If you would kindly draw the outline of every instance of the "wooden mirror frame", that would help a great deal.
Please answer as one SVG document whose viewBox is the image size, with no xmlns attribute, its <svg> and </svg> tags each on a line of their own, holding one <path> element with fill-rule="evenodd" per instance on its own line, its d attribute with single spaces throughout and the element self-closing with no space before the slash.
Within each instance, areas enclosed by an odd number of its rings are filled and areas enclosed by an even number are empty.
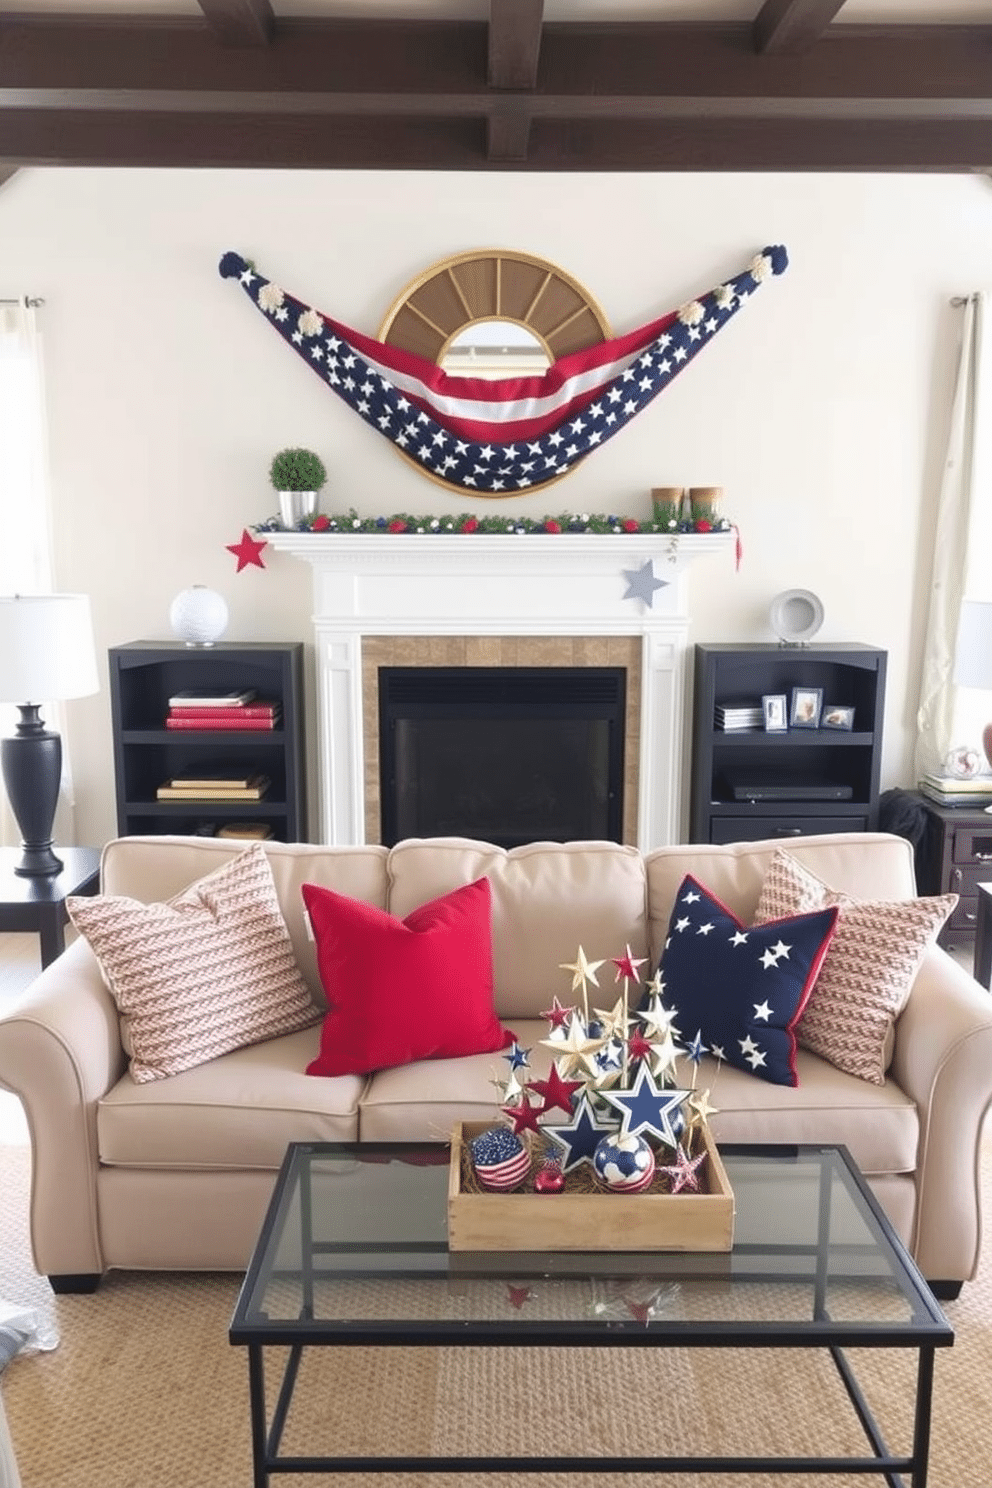
<svg viewBox="0 0 992 1488">
<path fill-rule="evenodd" d="M 483 249 L 456 254 L 432 264 L 405 287 L 389 307 L 378 333 L 378 340 L 440 364 L 452 340 L 473 324 L 503 320 L 525 327 L 540 342 L 551 362 L 571 353 L 602 343 L 613 335 L 601 306 L 577 280 L 549 261 L 538 256 L 513 250 Z M 479 493 L 491 500 L 530 494 L 564 478 L 564 473 L 521 492 Z M 422 474 L 442 485 L 437 478 L 401 450 L 402 456 Z"/>
</svg>

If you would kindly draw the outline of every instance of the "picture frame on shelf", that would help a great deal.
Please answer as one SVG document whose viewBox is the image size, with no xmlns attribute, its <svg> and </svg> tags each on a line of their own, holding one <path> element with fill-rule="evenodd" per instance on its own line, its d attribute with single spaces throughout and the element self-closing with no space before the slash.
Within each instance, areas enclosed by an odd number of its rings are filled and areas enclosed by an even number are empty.
<svg viewBox="0 0 992 1488">
<path fill-rule="evenodd" d="M 765 732 L 787 732 L 789 727 L 788 718 L 788 701 L 785 694 L 762 695 L 762 702 L 764 721 Z"/>
<path fill-rule="evenodd" d="M 823 701 L 823 688 L 801 687 L 792 687 L 789 726 L 793 728 L 817 729 L 819 725 Z"/>
<path fill-rule="evenodd" d="M 820 724 L 820 728 L 852 731 L 854 724 L 855 707 L 851 706 L 840 705 L 828 703 L 824 706 Z"/>
</svg>

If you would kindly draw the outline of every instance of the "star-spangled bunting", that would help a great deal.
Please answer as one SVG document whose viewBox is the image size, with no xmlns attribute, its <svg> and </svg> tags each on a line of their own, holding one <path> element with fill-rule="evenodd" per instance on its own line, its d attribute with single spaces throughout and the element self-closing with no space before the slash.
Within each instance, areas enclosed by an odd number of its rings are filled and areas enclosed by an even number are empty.
<svg viewBox="0 0 992 1488">
<path fill-rule="evenodd" d="M 241 539 L 237 544 L 225 545 L 227 550 L 236 556 L 238 560 L 236 573 L 249 566 L 265 567 L 260 555 L 263 549 L 268 545 L 266 541 L 260 541 L 252 538 L 248 530 L 244 528 Z"/>
<path fill-rule="evenodd" d="M 786 249 L 773 245 L 754 257 L 747 269 L 682 307 L 623 336 L 558 359 L 542 376 L 494 380 L 450 376 L 429 360 L 357 332 L 288 294 L 234 251 L 222 255 L 220 276 L 237 280 L 254 305 L 323 382 L 375 430 L 395 444 L 435 479 L 455 488 L 490 495 L 508 495 L 545 484 L 571 470 L 592 451 L 610 439 L 658 395 L 739 310 L 762 281 L 788 267 Z"/>
</svg>

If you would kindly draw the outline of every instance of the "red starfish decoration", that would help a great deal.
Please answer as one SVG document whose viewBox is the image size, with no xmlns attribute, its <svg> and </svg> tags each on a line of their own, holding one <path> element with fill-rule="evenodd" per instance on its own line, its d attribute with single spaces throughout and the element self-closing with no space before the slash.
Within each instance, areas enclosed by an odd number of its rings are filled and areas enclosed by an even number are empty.
<svg viewBox="0 0 992 1488">
<path fill-rule="evenodd" d="M 560 1109 L 570 1116 L 573 1111 L 572 1093 L 582 1088 L 584 1081 L 563 1080 L 556 1066 L 552 1065 L 548 1080 L 535 1080 L 527 1082 L 526 1089 L 542 1097 L 543 1103 L 538 1114 L 542 1115 L 555 1108 Z"/>
<path fill-rule="evenodd" d="M 674 1165 L 660 1167 L 660 1171 L 671 1179 L 671 1193 L 680 1193 L 684 1187 L 691 1192 L 699 1191 L 700 1182 L 697 1170 L 704 1160 L 706 1155 L 705 1151 L 701 1152 L 695 1158 L 689 1159 L 680 1145 L 676 1150 Z"/>
<path fill-rule="evenodd" d="M 552 1029 L 558 1028 L 564 1025 L 571 1014 L 575 1011 L 574 1007 L 564 1007 L 555 995 L 551 1009 L 541 1012 L 541 1016 L 548 1021 Z"/>
<path fill-rule="evenodd" d="M 245 527 L 239 544 L 225 545 L 227 550 L 235 554 L 238 560 L 236 572 L 240 573 L 244 567 L 255 565 L 263 570 L 265 566 L 260 556 L 264 547 L 268 545 L 266 541 L 259 541 L 252 538 L 249 532 Z"/>
<path fill-rule="evenodd" d="M 512 1120 L 514 1133 L 518 1135 L 523 1130 L 539 1131 L 538 1119 L 542 1112 L 537 1106 L 532 1106 L 529 1101 L 524 1098 L 519 1105 L 500 1107 L 500 1110 Z"/>
</svg>

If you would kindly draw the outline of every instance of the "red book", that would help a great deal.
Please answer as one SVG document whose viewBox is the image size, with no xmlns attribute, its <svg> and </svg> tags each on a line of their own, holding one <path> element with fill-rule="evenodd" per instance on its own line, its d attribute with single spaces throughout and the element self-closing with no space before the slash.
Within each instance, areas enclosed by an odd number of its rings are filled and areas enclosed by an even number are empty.
<svg viewBox="0 0 992 1488">
<path fill-rule="evenodd" d="M 182 719 L 193 718 L 216 719 L 231 719 L 260 718 L 271 719 L 280 713 L 280 704 L 275 702 L 261 702 L 234 707 L 214 707 L 203 705 L 192 705 L 172 706 L 169 710 L 168 717 Z"/>
<path fill-rule="evenodd" d="M 254 730 L 261 731 L 274 729 L 279 720 L 273 717 L 263 718 L 248 718 L 241 716 L 244 710 L 238 708 L 236 717 L 229 716 L 233 710 L 227 710 L 228 716 L 204 718 L 178 718 L 170 714 L 165 721 L 166 728 L 172 730 L 203 731 L 243 731 Z"/>
</svg>

